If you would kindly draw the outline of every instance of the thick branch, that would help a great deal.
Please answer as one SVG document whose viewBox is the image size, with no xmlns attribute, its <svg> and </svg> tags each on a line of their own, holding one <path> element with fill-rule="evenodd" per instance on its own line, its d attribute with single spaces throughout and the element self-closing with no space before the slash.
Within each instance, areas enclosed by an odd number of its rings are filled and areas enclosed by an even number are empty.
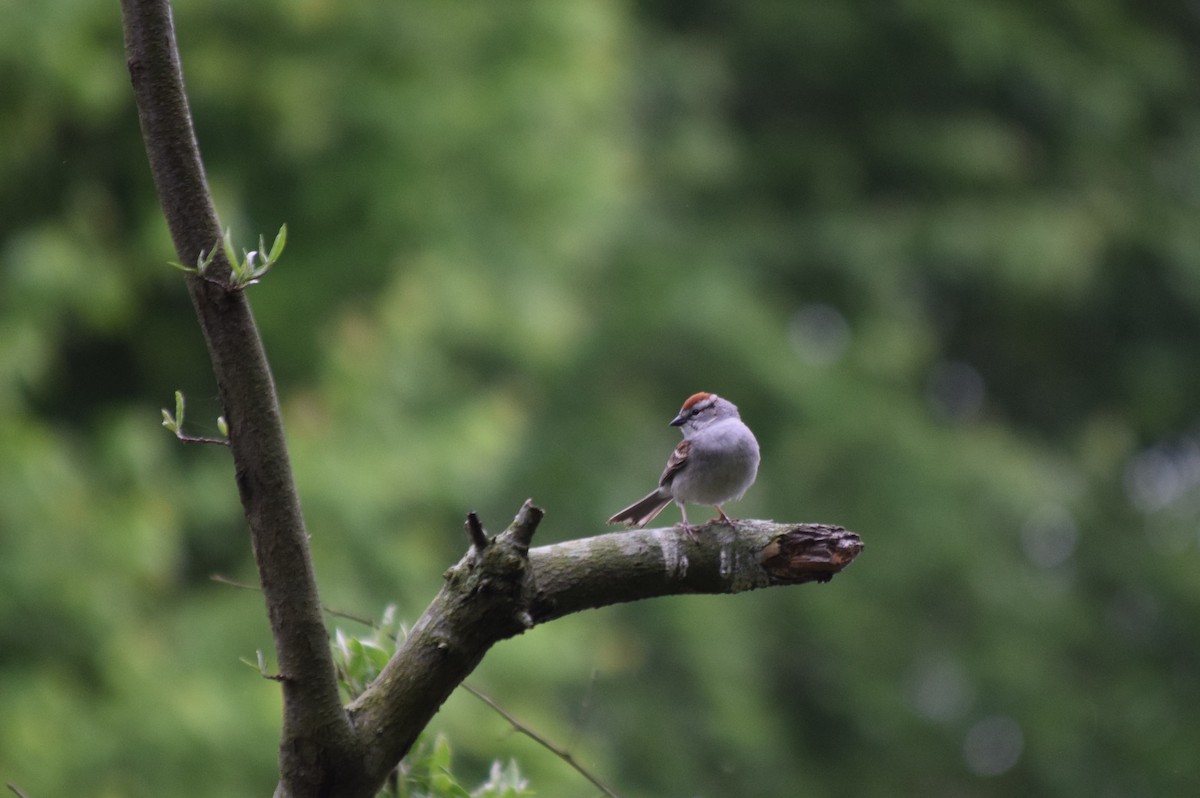
<svg viewBox="0 0 1200 798">
<path fill-rule="evenodd" d="M 186 282 L 210 355 L 229 432 L 239 491 L 248 522 L 275 643 L 284 695 L 284 723 L 280 763 L 287 794 L 322 794 L 331 780 L 352 780 L 358 771 L 353 736 L 340 699 L 308 548 L 307 536 L 289 462 L 274 384 L 245 293 L 226 286 L 230 267 L 219 250 L 204 279 L 190 274 Z M 201 254 L 218 246 L 221 234 L 207 185 L 186 99 L 168 0 L 122 0 L 126 56 L 153 178 L 180 263 L 195 264 Z"/>
<path fill-rule="evenodd" d="M 838 526 L 815 524 L 784 524 L 768 521 L 737 521 L 734 527 L 712 522 L 699 533 L 699 546 L 675 528 L 639 530 L 609 534 L 542 547 L 529 551 L 530 566 L 536 583 L 535 600 L 529 611 L 536 624 L 586 609 L 666 595 L 736 593 L 764 587 L 828 581 L 859 554 L 863 546 L 859 536 Z"/>
<path fill-rule="evenodd" d="M 509 529 L 483 547 L 474 544 L 462 560 L 446 572 L 446 583 L 409 634 L 377 681 L 349 709 L 360 738 L 374 743 L 367 762 L 373 778 L 381 780 L 401 758 L 449 694 L 470 673 L 493 644 L 539 624 L 585 609 L 673 594 L 702 593 L 733 593 L 769 586 L 828 581 L 855 558 L 864 546 L 857 535 L 838 526 L 750 521 L 737 522 L 734 527 L 713 523 L 698 531 L 695 543 L 683 532 L 674 528 L 621 532 L 530 549 L 528 544 L 542 513 L 527 501 Z"/>
</svg>

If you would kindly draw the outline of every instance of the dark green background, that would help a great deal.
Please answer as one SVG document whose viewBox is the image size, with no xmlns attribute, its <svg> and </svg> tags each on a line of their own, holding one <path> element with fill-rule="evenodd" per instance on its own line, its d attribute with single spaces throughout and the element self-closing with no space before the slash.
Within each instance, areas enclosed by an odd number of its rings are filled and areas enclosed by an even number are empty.
<svg viewBox="0 0 1200 798">
<path fill-rule="evenodd" d="M 530 495 L 547 510 L 542 543 L 600 533 L 606 517 L 650 488 L 678 434 L 666 425 L 688 393 L 714 390 L 736 402 L 763 444 L 762 474 L 736 515 L 843 524 L 864 536 L 865 554 L 833 583 L 730 597 L 680 597 L 580 614 L 498 646 L 471 679 L 610 780 L 624 796 L 1168 796 L 1200 793 L 1200 89 L 1200 19 L 1185 3 L 1102 0 L 482 3 L 182 0 L 175 11 L 193 113 L 222 220 L 246 248 L 287 221 L 291 238 L 281 266 L 250 293 L 277 377 L 326 604 L 374 617 L 390 602 L 414 620 L 466 543 L 460 525 L 472 509 L 496 532 Z M 122 55 L 117 3 L 0 0 L 0 584 L 0 776 L 35 796 L 265 796 L 273 789 L 279 713 L 277 688 L 237 661 L 271 649 L 260 598 L 208 577 L 255 578 L 226 451 L 178 445 L 158 424 L 176 388 L 189 397 L 189 432 L 215 435 L 216 391 L 151 186 Z M 541 795 L 589 798 L 596 790 L 461 692 L 437 718 L 469 780 L 496 757 L 517 756 Z"/>
</svg>

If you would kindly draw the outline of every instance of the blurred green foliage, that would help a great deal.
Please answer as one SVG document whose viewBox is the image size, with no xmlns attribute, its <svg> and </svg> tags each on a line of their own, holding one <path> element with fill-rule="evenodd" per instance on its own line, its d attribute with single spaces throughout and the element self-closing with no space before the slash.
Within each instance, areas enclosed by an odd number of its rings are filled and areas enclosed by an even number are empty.
<svg viewBox="0 0 1200 798">
<path fill-rule="evenodd" d="M 364 616 L 392 602 L 412 621 L 467 544 L 459 529 L 468 509 L 499 530 L 528 495 L 548 510 L 541 542 L 600 533 L 603 519 L 650 487 L 676 438 L 666 423 L 689 392 L 715 390 L 737 402 L 763 445 L 763 470 L 738 515 L 840 523 L 864 535 L 865 554 L 832 584 L 732 597 L 671 598 L 570 617 L 495 648 L 472 679 L 613 783 L 626 796 L 880 795 L 1185 795 L 1199 791 L 1200 530 L 1200 224 L 1200 22 L 1184 3 L 1119 1 L 673 2 L 480 3 L 179 0 L 175 16 L 197 130 L 223 222 L 241 243 L 289 224 L 288 253 L 251 296 L 275 368 L 325 602 Z M 148 176 L 122 55 L 117 7 L 78 0 L 0 3 L 0 589 L 0 775 L 34 796 L 254 796 L 273 790 L 279 715 L 278 688 L 238 662 L 271 647 L 260 599 L 208 577 L 255 578 L 227 453 L 219 447 L 182 447 L 159 423 L 177 388 L 187 394 L 189 433 L 214 437 L 221 408 Z M 429 732 L 448 734 L 465 783 L 487 781 L 491 762 L 516 757 L 539 795 L 592 797 L 595 790 L 476 701 L 454 695 Z"/>
</svg>

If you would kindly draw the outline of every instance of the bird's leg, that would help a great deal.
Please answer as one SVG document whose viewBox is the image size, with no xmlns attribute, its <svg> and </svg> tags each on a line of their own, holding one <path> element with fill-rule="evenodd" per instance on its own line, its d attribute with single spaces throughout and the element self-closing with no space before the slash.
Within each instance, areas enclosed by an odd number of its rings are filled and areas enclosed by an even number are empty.
<svg viewBox="0 0 1200 798">
<path fill-rule="evenodd" d="M 734 526 L 734 521 L 727 516 L 719 505 L 714 505 L 718 512 L 718 516 L 711 521 L 725 524 L 730 526 Z"/>
<path fill-rule="evenodd" d="M 695 532 L 692 526 L 688 524 L 686 516 L 686 509 L 684 504 L 680 503 L 678 505 L 680 509 L 682 521 L 680 525 L 682 528 L 693 542 L 698 541 Z"/>
</svg>

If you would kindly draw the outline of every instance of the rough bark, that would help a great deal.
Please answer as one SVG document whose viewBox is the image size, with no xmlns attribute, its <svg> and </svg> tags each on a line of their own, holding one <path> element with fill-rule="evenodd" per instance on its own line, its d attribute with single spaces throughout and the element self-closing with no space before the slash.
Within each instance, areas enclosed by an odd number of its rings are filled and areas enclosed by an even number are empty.
<svg viewBox="0 0 1200 798">
<path fill-rule="evenodd" d="M 308 541 L 288 457 L 274 383 L 245 293 L 229 286 L 230 267 L 220 251 L 221 230 L 211 200 L 185 94 L 168 0 L 122 0 L 126 57 L 152 174 L 180 264 L 195 264 L 202 253 L 218 246 L 218 254 L 203 276 L 187 275 L 187 287 L 210 355 L 229 434 L 237 484 L 248 524 L 274 639 L 284 697 L 284 714 L 281 769 L 295 785 L 294 794 L 322 794 L 331 782 L 353 780 L 360 751 L 341 703 L 308 547 Z"/>
<path fill-rule="evenodd" d="M 840 527 L 817 524 L 786 524 L 764 521 L 738 521 L 734 526 L 712 523 L 698 531 L 696 541 L 677 528 L 618 532 L 531 549 L 528 544 L 543 513 L 527 501 L 508 529 L 492 540 L 485 540 L 476 526 L 467 525 L 473 546 L 464 558 L 446 572 L 442 590 L 422 615 L 376 682 L 348 708 L 363 742 L 375 746 L 366 759 L 374 779 L 383 779 L 449 695 L 469 674 L 492 645 L 535 626 L 581 610 L 673 594 L 732 593 L 773 586 L 827 581 L 856 557 L 863 547 L 859 536 Z"/>
</svg>

